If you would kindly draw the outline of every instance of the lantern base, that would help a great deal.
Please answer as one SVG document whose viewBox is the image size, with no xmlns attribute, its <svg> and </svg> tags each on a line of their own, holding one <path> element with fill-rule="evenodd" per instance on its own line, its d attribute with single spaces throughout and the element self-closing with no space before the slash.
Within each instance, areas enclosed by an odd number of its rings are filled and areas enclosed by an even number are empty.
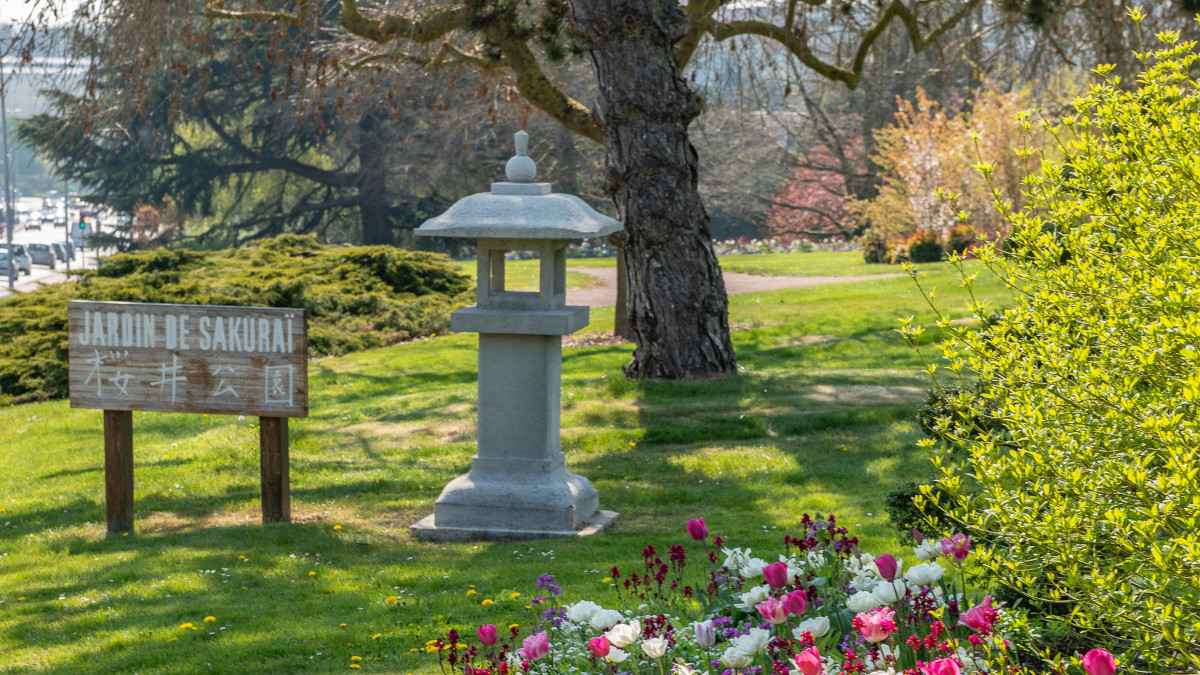
<svg viewBox="0 0 1200 675">
<path fill-rule="evenodd" d="M 580 529 L 570 530 L 553 530 L 509 529 L 494 527 L 460 527 L 440 526 L 436 525 L 436 514 L 431 514 L 409 528 L 414 536 L 423 541 L 442 542 L 491 541 L 576 537 L 588 536 L 602 532 L 615 522 L 620 515 L 614 511 L 599 510 L 590 519 L 583 523 Z"/>
<path fill-rule="evenodd" d="M 592 525 L 598 510 L 598 493 L 587 479 L 567 471 L 560 456 L 556 460 L 488 459 L 475 457 L 471 472 L 455 479 L 446 485 L 435 504 L 432 523 L 414 525 L 414 532 L 420 536 L 423 529 L 430 529 L 460 538 L 507 539 L 573 535 L 582 530 L 601 531 Z"/>
</svg>

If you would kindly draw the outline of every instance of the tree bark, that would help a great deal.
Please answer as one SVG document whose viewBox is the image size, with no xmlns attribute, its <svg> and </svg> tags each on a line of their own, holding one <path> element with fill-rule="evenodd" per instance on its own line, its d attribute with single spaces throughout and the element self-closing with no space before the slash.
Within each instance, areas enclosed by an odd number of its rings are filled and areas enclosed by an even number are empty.
<svg viewBox="0 0 1200 675">
<path fill-rule="evenodd" d="M 386 156 L 385 151 L 387 145 L 380 136 L 384 131 L 376 110 L 372 109 L 365 112 L 358 125 L 358 146 L 357 150 L 359 161 L 358 177 L 356 181 L 363 245 L 393 245 L 395 241 L 389 216 L 387 186 Z"/>
<path fill-rule="evenodd" d="M 623 368 L 627 376 L 672 379 L 713 376 L 734 372 L 737 366 L 729 334 L 727 298 L 721 271 L 712 245 L 708 218 L 697 189 L 697 154 L 688 137 L 688 126 L 703 108 L 702 100 L 685 85 L 675 60 L 674 46 L 686 33 L 689 21 L 675 0 L 571 0 L 574 35 L 589 53 L 598 83 L 598 107 L 606 145 L 605 180 L 626 229 L 616 237 L 625 259 L 629 292 L 627 313 L 637 345 L 631 362 Z"/>
</svg>

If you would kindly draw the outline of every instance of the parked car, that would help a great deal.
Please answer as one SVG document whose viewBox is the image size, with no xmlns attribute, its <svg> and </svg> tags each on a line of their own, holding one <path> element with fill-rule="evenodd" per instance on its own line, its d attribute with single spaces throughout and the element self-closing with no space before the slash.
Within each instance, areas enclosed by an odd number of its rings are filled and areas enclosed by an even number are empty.
<svg viewBox="0 0 1200 675">
<path fill-rule="evenodd" d="M 66 263 L 69 258 L 73 258 L 73 249 L 68 254 L 68 248 L 69 244 L 65 245 L 59 242 L 52 242 L 50 245 L 54 253 L 56 260 Z"/>
<path fill-rule="evenodd" d="M 12 249 L 13 257 L 19 272 L 30 275 L 32 270 L 32 262 L 24 246 L 17 244 L 13 244 Z"/>
<path fill-rule="evenodd" d="M 7 250 L 3 248 L 0 248 L 0 279 L 6 270 L 8 277 L 15 278 L 17 273 L 17 271 L 12 261 L 9 259 Z"/>
<path fill-rule="evenodd" d="M 52 271 L 55 267 L 55 255 L 51 245 L 44 243 L 30 243 L 27 248 L 32 264 L 44 265 L 48 266 Z"/>
</svg>

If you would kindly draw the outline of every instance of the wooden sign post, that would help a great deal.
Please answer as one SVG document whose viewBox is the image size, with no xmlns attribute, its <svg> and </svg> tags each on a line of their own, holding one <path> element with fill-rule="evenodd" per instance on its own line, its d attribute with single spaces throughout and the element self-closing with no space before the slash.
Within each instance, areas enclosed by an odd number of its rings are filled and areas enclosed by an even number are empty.
<svg viewBox="0 0 1200 675">
<path fill-rule="evenodd" d="M 260 416 L 260 461 L 263 522 L 290 521 L 287 418 L 307 416 L 307 343 L 305 310 L 264 308 L 79 301 L 68 302 L 70 407 L 104 410 L 106 509 L 109 533 L 127 532 L 133 529 L 133 494 L 132 411 L 152 411 L 252 415 Z"/>
</svg>

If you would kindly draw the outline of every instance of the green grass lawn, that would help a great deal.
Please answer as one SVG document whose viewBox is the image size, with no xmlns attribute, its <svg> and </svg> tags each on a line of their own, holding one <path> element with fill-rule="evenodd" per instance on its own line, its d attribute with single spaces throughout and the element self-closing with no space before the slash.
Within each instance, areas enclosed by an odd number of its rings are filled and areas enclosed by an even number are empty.
<svg viewBox="0 0 1200 675">
<path fill-rule="evenodd" d="M 430 673 L 437 661 L 411 651 L 450 628 L 522 622 L 538 574 L 557 574 L 568 602 L 583 598 L 611 604 L 615 597 L 601 580 L 611 565 L 636 566 L 644 545 L 690 544 L 682 527 L 687 519 L 704 515 L 711 531 L 771 557 L 805 512 L 835 513 L 869 551 L 901 553 L 883 510 L 883 494 L 900 481 L 927 473 L 913 414 L 928 384 L 917 358 L 894 331 L 901 316 L 934 321 L 910 279 L 900 278 L 731 296 L 731 318 L 741 371 L 736 377 L 696 382 L 629 382 L 619 373 L 632 348 L 627 345 L 564 350 L 562 442 L 571 469 L 589 478 L 600 492 L 601 506 L 622 514 L 612 531 L 587 539 L 496 543 L 428 544 L 413 540 L 407 527 L 429 513 L 444 483 L 468 469 L 474 446 L 476 336 L 451 335 L 310 364 L 310 418 L 291 422 L 292 524 L 264 526 L 258 522 L 257 418 L 135 413 L 136 534 L 104 537 L 102 414 L 56 402 L 0 409 L 0 673 L 55 672 L 223 673 L 340 672 L 361 655 L 363 672 Z M 954 270 L 934 264 L 923 279 L 949 308 L 963 305 Z M 588 330 L 611 328 L 612 309 L 597 309 Z M 749 269 L 767 255 L 723 259 L 723 266 Z M 802 254 L 827 271 L 834 254 Z M 999 284 L 981 279 L 980 292 L 1002 298 Z"/>
<path fill-rule="evenodd" d="M 856 276 L 888 274 L 899 274 L 903 271 L 897 266 L 865 263 L 860 252 L 821 252 L 807 253 L 736 255 L 723 256 L 719 258 L 722 269 L 726 271 L 771 276 Z M 538 275 L 538 260 L 519 260 L 506 262 L 506 282 L 512 290 L 529 290 L 536 287 Z M 567 258 L 567 268 L 611 268 L 616 266 L 615 258 Z M 581 288 L 598 284 L 595 278 L 581 272 L 567 271 L 568 288 Z M 454 261 L 465 273 L 475 278 L 477 266 L 474 259 Z"/>
</svg>

